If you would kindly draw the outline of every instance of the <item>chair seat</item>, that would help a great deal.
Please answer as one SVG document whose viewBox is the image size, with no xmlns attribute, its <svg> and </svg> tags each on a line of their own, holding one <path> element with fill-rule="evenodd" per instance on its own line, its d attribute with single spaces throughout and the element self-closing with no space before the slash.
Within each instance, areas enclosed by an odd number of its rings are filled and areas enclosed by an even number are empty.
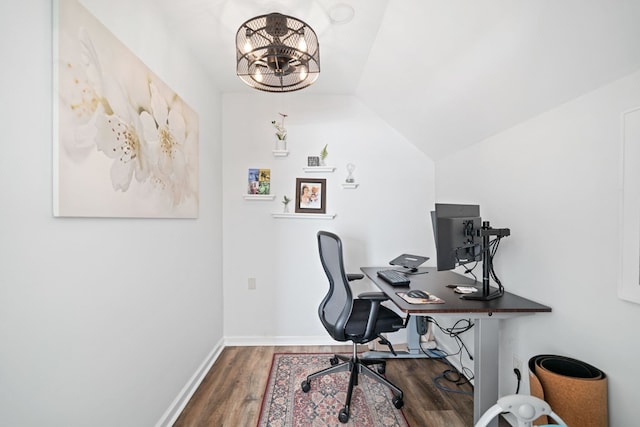
<svg viewBox="0 0 640 427">
<path fill-rule="evenodd" d="M 345 327 L 345 335 L 351 340 L 359 342 L 362 340 L 370 341 L 373 337 L 364 337 L 364 333 L 369 315 L 371 301 L 357 299 L 353 301 L 353 309 Z M 402 318 L 392 310 L 384 306 L 380 306 L 374 330 L 374 337 L 381 333 L 398 331 L 402 324 Z"/>
</svg>

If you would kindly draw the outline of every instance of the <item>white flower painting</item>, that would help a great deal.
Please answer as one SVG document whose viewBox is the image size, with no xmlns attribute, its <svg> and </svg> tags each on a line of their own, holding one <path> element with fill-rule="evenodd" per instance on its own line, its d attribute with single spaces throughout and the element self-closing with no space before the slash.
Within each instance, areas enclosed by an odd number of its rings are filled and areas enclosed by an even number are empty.
<svg viewBox="0 0 640 427">
<path fill-rule="evenodd" d="M 198 115 L 94 17 L 75 0 L 59 0 L 54 45 L 54 216 L 98 217 L 194 218 L 198 216 Z"/>
</svg>

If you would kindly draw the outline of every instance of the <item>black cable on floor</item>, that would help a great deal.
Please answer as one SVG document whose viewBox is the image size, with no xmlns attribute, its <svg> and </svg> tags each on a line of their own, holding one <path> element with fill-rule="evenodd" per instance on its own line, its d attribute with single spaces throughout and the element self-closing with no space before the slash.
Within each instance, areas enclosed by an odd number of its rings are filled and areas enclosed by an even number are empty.
<svg viewBox="0 0 640 427">
<path fill-rule="evenodd" d="M 462 351 L 464 350 L 472 361 L 473 357 L 462 340 L 459 335 L 471 329 L 475 325 L 468 319 L 460 319 L 451 328 L 444 328 L 439 325 L 436 320 L 428 315 L 427 320 L 435 325 L 445 334 L 453 338 L 458 345 L 458 352 L 453 354 L 449 354 L 437 348 L 429 352 L 438 356 L 433 358 L 435 358 L 446 364 L 448 368 L 444 370 L 442 374 L 435 377 L 433 381 L 436 387 L 443 391 L 464 394 L 473 394 L 473 392 L 467 392 L 460 390 L 452 389 L 444 386 L 439 382 L 443 379 L 454 383 L 459 386 L 469 383 L 474 378 L 473 374 L 469 369 L 465 368 L 462 359 Z M 458 354 L 462 373 L 455 368 L 447 358 L 452 357 Z"/>
</svg>

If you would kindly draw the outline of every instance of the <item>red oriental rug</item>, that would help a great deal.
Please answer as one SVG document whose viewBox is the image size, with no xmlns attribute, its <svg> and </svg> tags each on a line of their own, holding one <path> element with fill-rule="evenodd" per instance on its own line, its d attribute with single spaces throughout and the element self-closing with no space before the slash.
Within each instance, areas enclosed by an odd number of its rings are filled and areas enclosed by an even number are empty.
<svg viewBox="0 0 640 427">
<path fill-rule="evenodd" d="M 301 383 L 310 374 L 330 366 L 331 354 L 288 354 L 274 354 L 269 377 L 263 398 L 258 427 L 303 427 L 351 426 L 366 427 L 409 427 L 401 411 L 395 408 L 392 402 L 393 394 L 387 387 L 363 375 L 359 379 L 359 384 L 354 390 L 352 397 L 349 422 L 341 425 L 337 416 L 344 403 L 349 377 L 348 371 L 323 376 L 312 381 L 310 392 L 304 393 L 301 388 Z"/>
</svg>

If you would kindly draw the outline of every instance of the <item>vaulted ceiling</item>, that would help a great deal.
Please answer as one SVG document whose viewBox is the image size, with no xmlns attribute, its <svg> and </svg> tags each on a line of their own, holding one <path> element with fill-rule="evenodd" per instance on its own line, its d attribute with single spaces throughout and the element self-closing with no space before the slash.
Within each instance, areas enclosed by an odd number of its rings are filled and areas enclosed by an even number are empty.
<svg viewBox="0 0 640 427">
<path fill-rule="evenodd" d="M 640 0 L 245 0 L 153 0 L 154 7 L 159 7 L 172 34 L 185 40 L 222 92 L 254 92 L 235 76 L 235 34 L 241 24 L 254 16 L 276 11 L 294 16 L 308 23 L 316 32 L 320 41 L 321 74 L 317 82 L 300 93 L 319 94 L 350 94 L 358 97 L 419 148 L 435 159 L 477 142 L 640 68 Z"/>
</svg>

